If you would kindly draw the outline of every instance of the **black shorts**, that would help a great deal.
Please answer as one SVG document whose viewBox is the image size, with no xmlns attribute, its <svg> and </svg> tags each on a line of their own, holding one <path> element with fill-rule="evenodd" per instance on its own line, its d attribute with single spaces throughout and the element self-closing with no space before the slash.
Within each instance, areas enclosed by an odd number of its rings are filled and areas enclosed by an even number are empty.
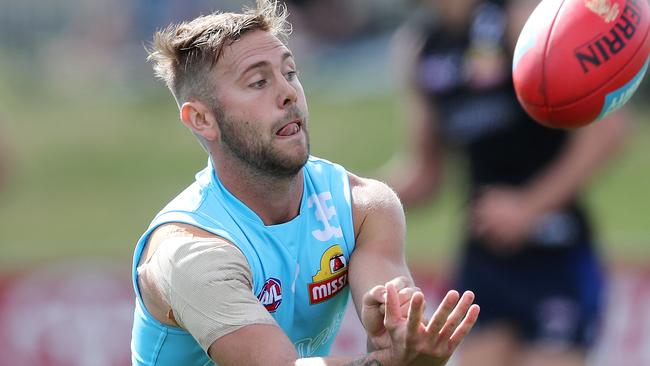
<svg viewBox="0 0 650 366">
<path fill-rule="evenodd" d="M 558 250 L 532 249 L 515 256 L 503 257 L 496 256 L 478 245 L 469 244 L 462 258 L 457 286 L 461 290 L 473 290 L 476 295 L 476 302 L 481 308 L 477 328 L 493 323 L 508 324 L 517 332 L 519 337 L 526 342 L 586 348 L 592 345 L 597 334 L 603 301 L 604 278 L 601 266 L 590 246 L 584 245 Z"/>
</svg>

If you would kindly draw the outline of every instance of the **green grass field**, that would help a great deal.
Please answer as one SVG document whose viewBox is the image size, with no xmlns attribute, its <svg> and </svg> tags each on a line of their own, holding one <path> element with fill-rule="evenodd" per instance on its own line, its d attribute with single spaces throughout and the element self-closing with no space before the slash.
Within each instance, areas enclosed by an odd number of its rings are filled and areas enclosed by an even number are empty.
<svg viewBox="0 0 650 366">
<path fill-rule="evenodd" d="M 0 132 L 10 159 L 9 180 L 0 195 L 0 267 L 8 271 L 69 258 L 94 258 L 128 264 L 134 244 L 153 216 L 168 200 L 192 181 L 194 172 L 202 168 L 206 161 L 205 153 L 178 121 L 175 105 L 159 84 L 159 94 L 142 96 L 97 90 L 79 93 L 61 92 L 54 88 L 22 83 L 19 75 L 0 75 Z M 642 261 L 650 258 L 650 195 L 646 192 L 650 184 L 650 123 L 647 113 L 636 113 L 635 132 L 621 155 L 599 175 L 587 193 L 588 203 L 593 208 L 602 238 L 602 247 L 610 257 Z M 341 163 L 356 173 L 370 175 L 398 149 L 403 140 L 398 107 L 394 96 L 388 92 L 384 95 L 344 100 L 323 95 L 310 95 L 312 147 L 313 154 Z M 413 262 L 443 266 L 453 256 L 462 211 L 459 187 L 462 178 L 452 165 L 440 199 L 423 209 L 408 213 L 408 257 Z"/>
</svg>

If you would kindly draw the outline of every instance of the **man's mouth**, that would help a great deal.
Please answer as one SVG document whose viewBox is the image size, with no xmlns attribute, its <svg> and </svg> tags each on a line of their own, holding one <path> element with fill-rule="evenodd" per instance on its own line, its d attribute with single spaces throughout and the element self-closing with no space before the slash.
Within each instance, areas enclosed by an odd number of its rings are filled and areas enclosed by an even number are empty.
<svg viewBox="0 0 650 366">
<path fill-rule="evenodd" d="M 296 134 L 299 133 L 302 127 L 302 121 L 298 119 L 296 119 L 283 126 L 283 127 L 276 132 L 277 137 L 278 136 L 291 136 Z"/>
</svg>

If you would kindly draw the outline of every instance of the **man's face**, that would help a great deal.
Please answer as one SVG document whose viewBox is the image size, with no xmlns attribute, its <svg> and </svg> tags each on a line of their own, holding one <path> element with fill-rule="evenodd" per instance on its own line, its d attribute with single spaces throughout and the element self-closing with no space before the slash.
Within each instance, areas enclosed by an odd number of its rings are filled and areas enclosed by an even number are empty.
<svg viewBox="0 0 650 366">
<path fill-rule="evenodd" d="M 295 175 L 305 163 L 309 154 L 309 141 L 307 129 L 308 112 L 304 92 L 296 74 L 296 68 L 292 54 L 275 36 L 263 31 L 252 31 L 231 45 L 224 47 L 222 55 L 213 72 L 216 82 L 216 93 L 218 108 L 214 111 L 219 126 L 224 153 L 229 154 L 254 169 L 267 175 L 286 177 Z"/>
</svg>

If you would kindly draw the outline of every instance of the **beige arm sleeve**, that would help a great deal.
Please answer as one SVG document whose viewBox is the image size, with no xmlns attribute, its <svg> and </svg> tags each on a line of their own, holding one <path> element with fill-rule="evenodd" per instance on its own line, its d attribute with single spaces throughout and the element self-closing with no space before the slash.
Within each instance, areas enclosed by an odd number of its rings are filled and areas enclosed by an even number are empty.
<svg viewBox="0 0 650 366">
<path fill-rule="evenodd" d="M 254 295 L 252 291 L 252 274 L 246 259 L 239 249 L 220 238 L 208 238 L 175 237 L 167 239 L 156 251 L 147 265 L 149 271 L 165 299 L 172 308 L 176 322 L 193 336 L 205 351 L 215 340 L 244 326 L 254 324 L 276 324 L 274 320 Z"/>
</svg>

